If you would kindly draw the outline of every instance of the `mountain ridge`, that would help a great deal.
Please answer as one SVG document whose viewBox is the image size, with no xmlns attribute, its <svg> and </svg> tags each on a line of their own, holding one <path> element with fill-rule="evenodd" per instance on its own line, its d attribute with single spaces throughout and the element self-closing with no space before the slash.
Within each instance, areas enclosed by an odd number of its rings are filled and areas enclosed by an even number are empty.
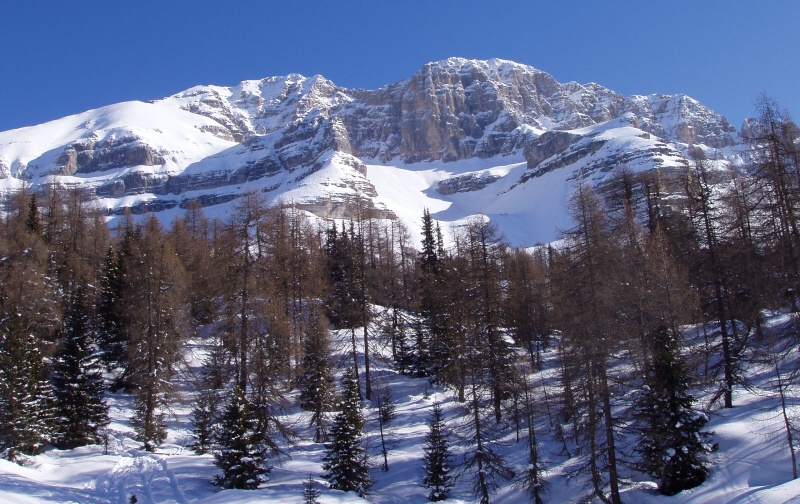
<svg viewBox="0 0 800 504">
<path fill-rule="evenodd" d="M 459 163 L 472 159 L 497 159 L 497 165 L 507 165 L 509 156 L 522 156 L 528 166 L 510 190 L 533 183 L 544 173 L 567 170 L 563 180 L 597 183 L 618 164 L 634 164 L 637 171 L 685 165 L 690 146 L 713 152 L 713 157 L 736 163 L 743 145 L 738 132 L 725 118 L 685 95 L 621 95 L 598 84 L 560 83 L 549 74 L 531 66 L 500 59 L 476 60 L 455 57 L 426 64 L 409 78 L 372 90 L 342 88 L 320 75 L 309 77 L 296 74 L 243 81 L 233 86 L 195 86 L 159 100 L 126 102 L 107 106 L 35 126 L 0 132 L 0 189 L 7 193 L 26 184 L 36 189 L 54 181 L 63 185 L 85 187 L 111 215 L 186 208 L 193 201 L 208 207 L 230 201 L 249 190 L 260 190 L 275 199 L 290 201 L 322 218 L 345 218 L 352 214 L 354 200 L 364 200 L 379 216 L 391 218 L 407 211 L 382 204 L 367 169 L 368 165 L 396 166 L 438 162 L 451 180 L 428 188 L 427 192 L 453 206 L 456 193 L 491 193 L 498 178 L 466 176 Z M 308 176 L 321 171 L 326 190 L 308 180 Z M 488 209 L 471 208 L 475 213 L 493 217 Z"/>
</svg>

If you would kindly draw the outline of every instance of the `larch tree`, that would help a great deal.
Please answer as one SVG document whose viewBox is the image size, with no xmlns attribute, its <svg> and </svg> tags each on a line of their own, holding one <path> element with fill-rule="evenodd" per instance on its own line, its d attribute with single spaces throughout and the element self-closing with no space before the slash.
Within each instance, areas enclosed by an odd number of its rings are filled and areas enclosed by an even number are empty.
<svg viewBox="0 0 800 504">
<path fill-rule="evenodd" d="M 183 301 L 183 269 L 174 251 L 166 240 L 162 229 L 155 217 L 151 217 L 144 226 L 139 256 L 135 256 L 131 267 L 130 284 L 124 303 L 134 316 L 128 316 L 130 380 L 134 386 L 135 404 L 132 420 L 136 439 L 142 442 L 146 450 L 153 451 L 166 437 L 166 411 L 173 391 L 172 380 L 187 334 Z"/>
<path fill-rule="evenodd" d="M 588 454 L 587 464 L 594 495 L 607 504 L 620 504 L 619 481 L 616 440 L 616 424 L 612 408 L 612 381 L 609 375 L 609 358 L 621 342 L 617 330 L 619 322 L 615 291 L 619 286 L 614 280 L 615 259 L 619 256 L 609 225 L 607 213 L 601 198 L 588 186 L 578 186 L 568 207 L 576 225 L 567 235 L 568 245 L 560 255 L 553 283 L 558 293 L 556 298 L 557 318 L 562 334 L 564 362 L 562 379 L 571 386 L 564 388 L 571 394 L 565 404 L 576 431 L 576 438 L 582 439 Z"/>
<path fill-rule="evenodd" d="M 697 250 L 696 259 L 697 282 L 701 291 L 704 311 L 714 313 L 720 338 L 721 368 L 722 380 L 718 396 L 722 396 L 724 408 L 733 408 L 733 387 L 742 380 L 739 372 L 740 362 L 739 356 L 742 351 L 741 338 L 736 337 L 737 326 L 730 313 L 731 293 L 731 271 L 722 254 L 723 244 L 720 227 L 717 221 L 720 214 L 709 164 L 702 151 L 695 150 L 693 166 L 686 173 L 685 187 Z"/>
<path fill-rule="evenodd" d="M 467 277 L 466 293 L 467 313 L 467 331 L 473 342 L 468 344 L 470 350 L 476 353 L 477 358 L 470 365 L 482 367 L 481 379 L 486 381 L 491 398 L 495 422 L 499 424 L 502 419 L 502 406 L 504 401 L 511 398 L 515 380 L 515 370 L 512 362 L 514 354 L 512 346 L 505 336 L 502 326 L 502 302 L 504 295 L 503 287 L 502 264 L 505 258 L 506 250 L 504 239 L 495 224 L 478 220 L 469 222 L 463 237 L 463 247 L 461 251 L 467 262 L 468 268 L 464 273 Z"/>
</svg>

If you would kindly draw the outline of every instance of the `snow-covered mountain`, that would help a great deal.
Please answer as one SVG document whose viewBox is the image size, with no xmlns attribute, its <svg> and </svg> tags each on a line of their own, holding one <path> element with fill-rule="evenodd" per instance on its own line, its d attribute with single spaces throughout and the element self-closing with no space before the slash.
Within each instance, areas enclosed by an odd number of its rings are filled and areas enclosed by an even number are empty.
<svg viewBox="0 0 800 504">
<path fill-rule="evenodd" d="M 62 185 L 87 187 L 109 213 L 158 211 L 167 219 L 194 201 L 218 209 L 246 191 L 257 190 L 295 204 L 321 217 L 348 217 L 357 197 L 383 217 L 399 217 L 414 225 L 426 205 L 440 222 L 453 224 L 478 213 L 497 221 L 515 245 L 555 239 L 557 228 L 568 225 L 562 207 L 572 187 L 579 182 L 598 183 L 621 163 L 637 171 L 684 166 L 690 144 L 713 152 L 716 158 L 735 159 L 740 136 L 727 120 L 688 96 L 678 95 L 623 96 L 597 84 L 559 83 L 551 75 L 529 66 L 498 59 L 483 61 L 452 58 L 426 65 L 410 78 L 375 90 L 342 89 L 323 77 L 292 75 L 244 82 L 232 87 L 198 86 L 158 101 L 120 103 L 35 126 L 0 133 L 0 190 L 10 190 L 26 183 L 36 187 L 56 179 Z"/>
</svg>

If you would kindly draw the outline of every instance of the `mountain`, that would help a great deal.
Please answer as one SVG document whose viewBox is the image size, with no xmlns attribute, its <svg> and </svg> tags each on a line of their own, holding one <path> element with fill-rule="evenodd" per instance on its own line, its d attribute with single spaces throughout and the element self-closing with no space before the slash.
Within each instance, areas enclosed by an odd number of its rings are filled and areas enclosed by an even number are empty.
<svg viewBox="0 0 800 504">
<path fill-rule="evenodd" d="M 498 59 L 483 61 L 454 58 L 427 64 L 410 78 L 375 90 L 341 88 L 321 76 L 290 75 L 243 82 L 233 87 L 198 86 L 157 101 L 120 103 L 34 126 L 0 133 L 0 190 L 8 191 L 28 183 L 35 188 L 54 181 L 66 186 L 81 186 L 92 192 L 109 214 L 160 212 L 166 220 L 195 201 L 214 214 L 246 191 L 257 190 L 323 217 L 347 218 L 358 199 L 380 217 L 398 217 L 415 226 L 425 205 L 441 223 L 452 226 L 477 213 L 497 221 L 515 245 L 555 239 L 558 229 L 570 225 L 562 209 L 570 191 L 579 181 L 599 184 L 618 165 L 624 164 L 636 171 L 684 167 L 690 145 L 698 147 L 718 158 L 736 162 L 741 142 L 736 129 L 726 119 L 686 95 L 623 96 L 597 84 L 560 83 L 548 74 L 529 66 Z"/>
</svg>

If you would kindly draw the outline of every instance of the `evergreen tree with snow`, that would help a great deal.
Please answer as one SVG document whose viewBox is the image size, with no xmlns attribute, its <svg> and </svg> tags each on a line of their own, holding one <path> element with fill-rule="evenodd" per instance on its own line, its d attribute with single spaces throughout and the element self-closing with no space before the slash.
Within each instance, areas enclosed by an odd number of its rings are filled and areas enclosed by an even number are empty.
<svg viewBox="0 0 800 504">
<path fill-rule="evenodd" d="M 98 333 L 98 342 L 104 364 L 108 370 L 124 370 L 127 364 L 128 341 L 123 329 L 122 305 L 121 301 L 124 287 L 124 280 L 122 262 L 122 257 L 111 246 L 106 254 L 99 280 L 100 286 L 96 312 Z M 124 378 L 120 378 L 115 387 L 118 388 L 124 385 Z"/>
<path fill-rule="evenodd" d="M 434 403 L 429 421 L 429 431 L 426 435 L 423 461 L 425 472 L 422 485 L 431 490 L 427 498 L 431 501 L 441 501 L 447 499 L 447 494 L 454 484 L 453 478 L 451 474 L 452 464 L 448 438 L 448 429 L 443 417 L 442 409 L 439 403 Z"/>
<path fill-rule="evenodd" d="M 690 385 L 689 374 L 679 348 L 678 340 L 663 324 L 652 335 L 651 359 L 645 376 L 643 392 L 635 407 L 636 417 L 639 422 L 641 435 L 636 451 L 641 454 L 641 466 L 644 471 L 658 480 L 659 490 L 663 495 L 674 495 L 683 490 L 695 487 L 703 483 L 708 473 L 707 463 L 703 457 L 715 448 L 709 442 L 710 433 L 703 430 L 709 418 L 693 408 L 693 397 L 688 391 Z"/>
<path fill-rule="evenodd" d="M 53 385 L 56 393 L 58 406 L 57 435 L 57 446 L 68 449 L 101 442 L 103 428 L 109 423 L 108 408 L 103 398 L 104 386 L 99 360 L 95 352 L 92 323 L 87 303 L 84 285 L 78 284 L 69 295 L 63 321 L 62 338 L 60 350 L 56 357 L 53 370 Z"/>
<path fill-rule="evenodd" d="M 321 492 L 315 485 L 315 481 L 310 473 L 308 477 L 304 483 L 303 490 L 304 504 L 319 504 L 318 498 L 321 496 Z"/>
<path fill-rule="evenodd" d="M 263 435 L 257 431 L 258 421 L 252 407 L 243 390 L 237 386 L 220 420 L 219 427 L 215 434 L 217 449 L 215 453 L 215 465 L 222 470 L 222 474 L 215 477 L 214 483 L 226 489 L 256 489 L 265 479 L 271 468 L 266 467 L 267 455 L 267 449 L 263 441 Z"/>
<path fill-rule="evenodd" d="M 430 376 L 433 383 L 445 383 L 445 376 L 452 365 L 453 342 L 448 331 L 444 306 L 443 292 L 446 290 L 443 273 L 443 255 L 437 243 L 437 230 L 427 208 L 423 210 L 421 250 L 418 254 L 417 262 L 419 270 L 418 278 L 419 300 L 418 304 L 419 320 L 416 333 L 415 352 L 417 360 L 415 364 L 416 376 Z"/>
<path fill-rule="evenodd" d="M 225 386 L 233 376 L 233 369 L 230 364 L 230 354 L 224 343 L 220 338 L 214 337 L 205 360 L 201 379 L 199 380 L 196 404 L 192 411 L 193 436 L 195 440 L 191 447 L 197 454 L 204 454 L 212 450 L 215 446 L 214 436 L 221 412 L 223 403 L 222 395 L 226 392 Z"/>
<path fill-rule="evenodd" d="M 326 453 L 323 459 L 323 468 L 326 472 L 324 476 L 330 483 L 330 488 L 345 491 L 354 491 L 363 497 L 372 485 L 367 458 L 363 445 L 363 432 L 365 421 L 362 411 L 361 401 L 355 376 L 352 370 L 347 370 L 342 381 L 343 395 L 340 405 L 340 411 L 336 416 L 330 430 L 329 437 L 330 441 L 325 444 Z"/>
<path fill-rule="evenodd" d="M 55 419 L 54 399 L 51 385 L 47 377 L 44 363 L 40 348 L 41 341 L 27 329 L 23 316 L 16 305 L 11 303 L 10 309 L 0 317 L 0 451 L 5 458 L 12 461 L 18 461 L 20 454 L 31 455 L 41 453 L 53 437 L 53 426 Z"/>
<path fill-rule="evenodd" d="M 300 406 L 305 409 L 312 412 L 311 425 L 315 426 L 315 442 L 326 441 L 325 413 L 334 408 L 334 381 L 330 359 L 330 341 L 327 324 L 327 318 L 314 306 L 310 312 L 303 347 L 304 355 L 301 366 L 301 373 L 298 379 Z"/>
<path fill-rule="evenodd" d="M 194 427 L 192 433 L 195 441 L 191 446 L 195 453 L 200 454 L 208 453 L 214 447 L 214 439 L 215 427 L 218 421 L 216 407 L 216 398 L 213 390 L 201 390 L 197 396 L 197 401 L 195 407 L 192 411 L 192 423 Z"/>
</svg>

